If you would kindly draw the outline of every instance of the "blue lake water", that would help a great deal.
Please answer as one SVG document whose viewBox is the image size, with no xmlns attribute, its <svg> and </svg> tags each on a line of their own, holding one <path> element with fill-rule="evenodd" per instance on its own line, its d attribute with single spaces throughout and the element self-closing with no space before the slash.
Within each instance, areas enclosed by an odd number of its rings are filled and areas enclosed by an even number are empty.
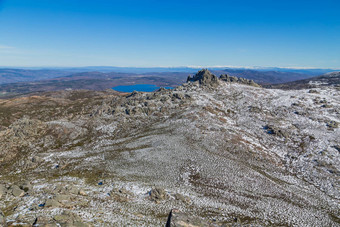
<svg viewBox="0 0 340 227">
<path fill-rule="evenodd" d="M 160 88 L 161 87 L 155 86 L 157 85 L 147 84 L 137 84 L 133 85 L 118 86 L 111 88 L 113 89 L 120 92 L 131 92 L 135 91 L 146 92 L 152 92 Z M 174 87 L 163 87 L 167 89 L 171 89 Z"/>
</svg>

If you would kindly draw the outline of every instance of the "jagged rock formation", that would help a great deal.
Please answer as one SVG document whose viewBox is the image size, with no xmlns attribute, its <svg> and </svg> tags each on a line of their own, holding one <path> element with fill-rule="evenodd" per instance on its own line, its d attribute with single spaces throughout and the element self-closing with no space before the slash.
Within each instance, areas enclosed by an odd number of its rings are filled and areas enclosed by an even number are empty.
<svg viewBox="0 0 340 227">
<path fill-rule="evenodd" d="M 199 84 L 207 86 L 211 86 L 213 87 L 218 86 L 219 82 L 218 78 L 207 69 L 202 69 L 204 70 L 201 70 L 192 77 L 190 75 L 187 79 L 187 82 L 194 82 L 198 81 Z"/>
<path fill-rule="evenodd" d="M 238 83 L 247 85 L 257 87 L 261 87 L 260 85 L 256 83 L 252 80 L 247 79 L 243 78 L 239 78 L 234 76 L 230 76 L 226 74 L 222 74 L 220 77 L 220 79 L 226 82 L 233 83 Z"/>
<path fill-rule="evenodd" d="M 318 87 L 313 90 L 289 91 L 261 88 L 233 82 L 226 83 L 204 70 L 187 83 L 172 90 L 161 89 L 152 93 L 137 92 L 127 95 L 119 95 L 110 92 L 68 91 L 45 94 L 41 96 L 0 101 L 1 134 L 0 139 L 0 209 L 8 224 L 18 223 L 29 225 L 53 225 L 70 226 L 74 225 L 113 226 L 164 226 L 170 210 L 176 208 L 181 211 L 175 214 L 172 223 L 180 223 L 184 225 L 223 226 L 337 226 L 339 222 L 339 205 L 340 127 L 340 91 L 333 87 Z"/>
</svg>

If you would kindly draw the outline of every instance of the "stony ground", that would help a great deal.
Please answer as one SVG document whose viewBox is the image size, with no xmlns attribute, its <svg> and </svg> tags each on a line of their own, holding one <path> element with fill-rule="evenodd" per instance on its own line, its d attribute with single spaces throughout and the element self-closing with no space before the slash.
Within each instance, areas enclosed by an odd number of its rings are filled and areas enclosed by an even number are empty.
<svg viewBox="0 0 340 227">
<path fill-rule="evenodd" d="M 207 71 L 199 73 L 187 83 L 172 90 L 161 90 L 151 93 L 134 93 L 127 95 L 118 95 L 109 91 L 96 93 L 72 91 L 48 94 L 36 97 L 13 99 L 0 102 L 0 116 L 2 120 L 0 131 L 0 221 L 9 225 L 64 226 L 165 226 L 170 211 L 174 208 L 172 226 L 340 226 L 340 195 L 339 191 L 340 159 L 340 90 L 335 87 L 320 87 L 310 90 L 288 91 L 260 88 L 248 81 L 244 84 L 216 78 Z"/>
</svg>

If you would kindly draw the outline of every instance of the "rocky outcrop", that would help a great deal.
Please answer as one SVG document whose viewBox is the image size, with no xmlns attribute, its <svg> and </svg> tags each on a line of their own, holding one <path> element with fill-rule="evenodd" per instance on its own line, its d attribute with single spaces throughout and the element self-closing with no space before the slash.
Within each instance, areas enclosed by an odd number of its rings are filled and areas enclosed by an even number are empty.
<svg viewBox="0 0 340 227">
<path fill-rule="evenodd" d="M 199 84 L 205 86 L 214 87 L 218 86 L 219 82 L 218 77 L 217 77 L 213 74 L 207 69 L 202 69 L 192 77 L 190 75 L 187 79 L 187 82 L 194 82 L 198 81 Z"/>
<path fill-rule="evenodd" d="M 247 79 L 243 78 L 236 77 L 234 76 L 230 76 L 226 74 L 223 74 L 220 76 L 220 80 L 230 83 L 236 83 L 243 84 L 256 87 L 261 87 L 260 85 L 256 83 L 252 80 Z"/>
<path fill-rule="evenodd" d="M 209 223 L 209 222 L 197 217 L 192 216 L 180 211 L 181 210 L 176 209 L 172 209 L 168 216 L 166 227 L 202 227 L 209 226 L 213 227 L 224 226 L 224 225 L 216 223 Z"/>
</svg>

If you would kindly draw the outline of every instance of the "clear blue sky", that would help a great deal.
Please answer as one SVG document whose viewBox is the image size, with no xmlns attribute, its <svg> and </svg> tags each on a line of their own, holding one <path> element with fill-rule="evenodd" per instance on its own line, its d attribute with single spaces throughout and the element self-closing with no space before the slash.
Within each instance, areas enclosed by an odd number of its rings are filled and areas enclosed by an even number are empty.
<svg viewBox="0 0 340 227">
<path fill-rule="evenodd" d="M 136 66 L 140 67 L 161 66 L 212 66 L 219 65 L 242 66 L 264 66 L 340 68 L 340 0 L 332 0 L 213 0 L 100 0 L 0 0 L 0 66 Z"/>
</svg>

